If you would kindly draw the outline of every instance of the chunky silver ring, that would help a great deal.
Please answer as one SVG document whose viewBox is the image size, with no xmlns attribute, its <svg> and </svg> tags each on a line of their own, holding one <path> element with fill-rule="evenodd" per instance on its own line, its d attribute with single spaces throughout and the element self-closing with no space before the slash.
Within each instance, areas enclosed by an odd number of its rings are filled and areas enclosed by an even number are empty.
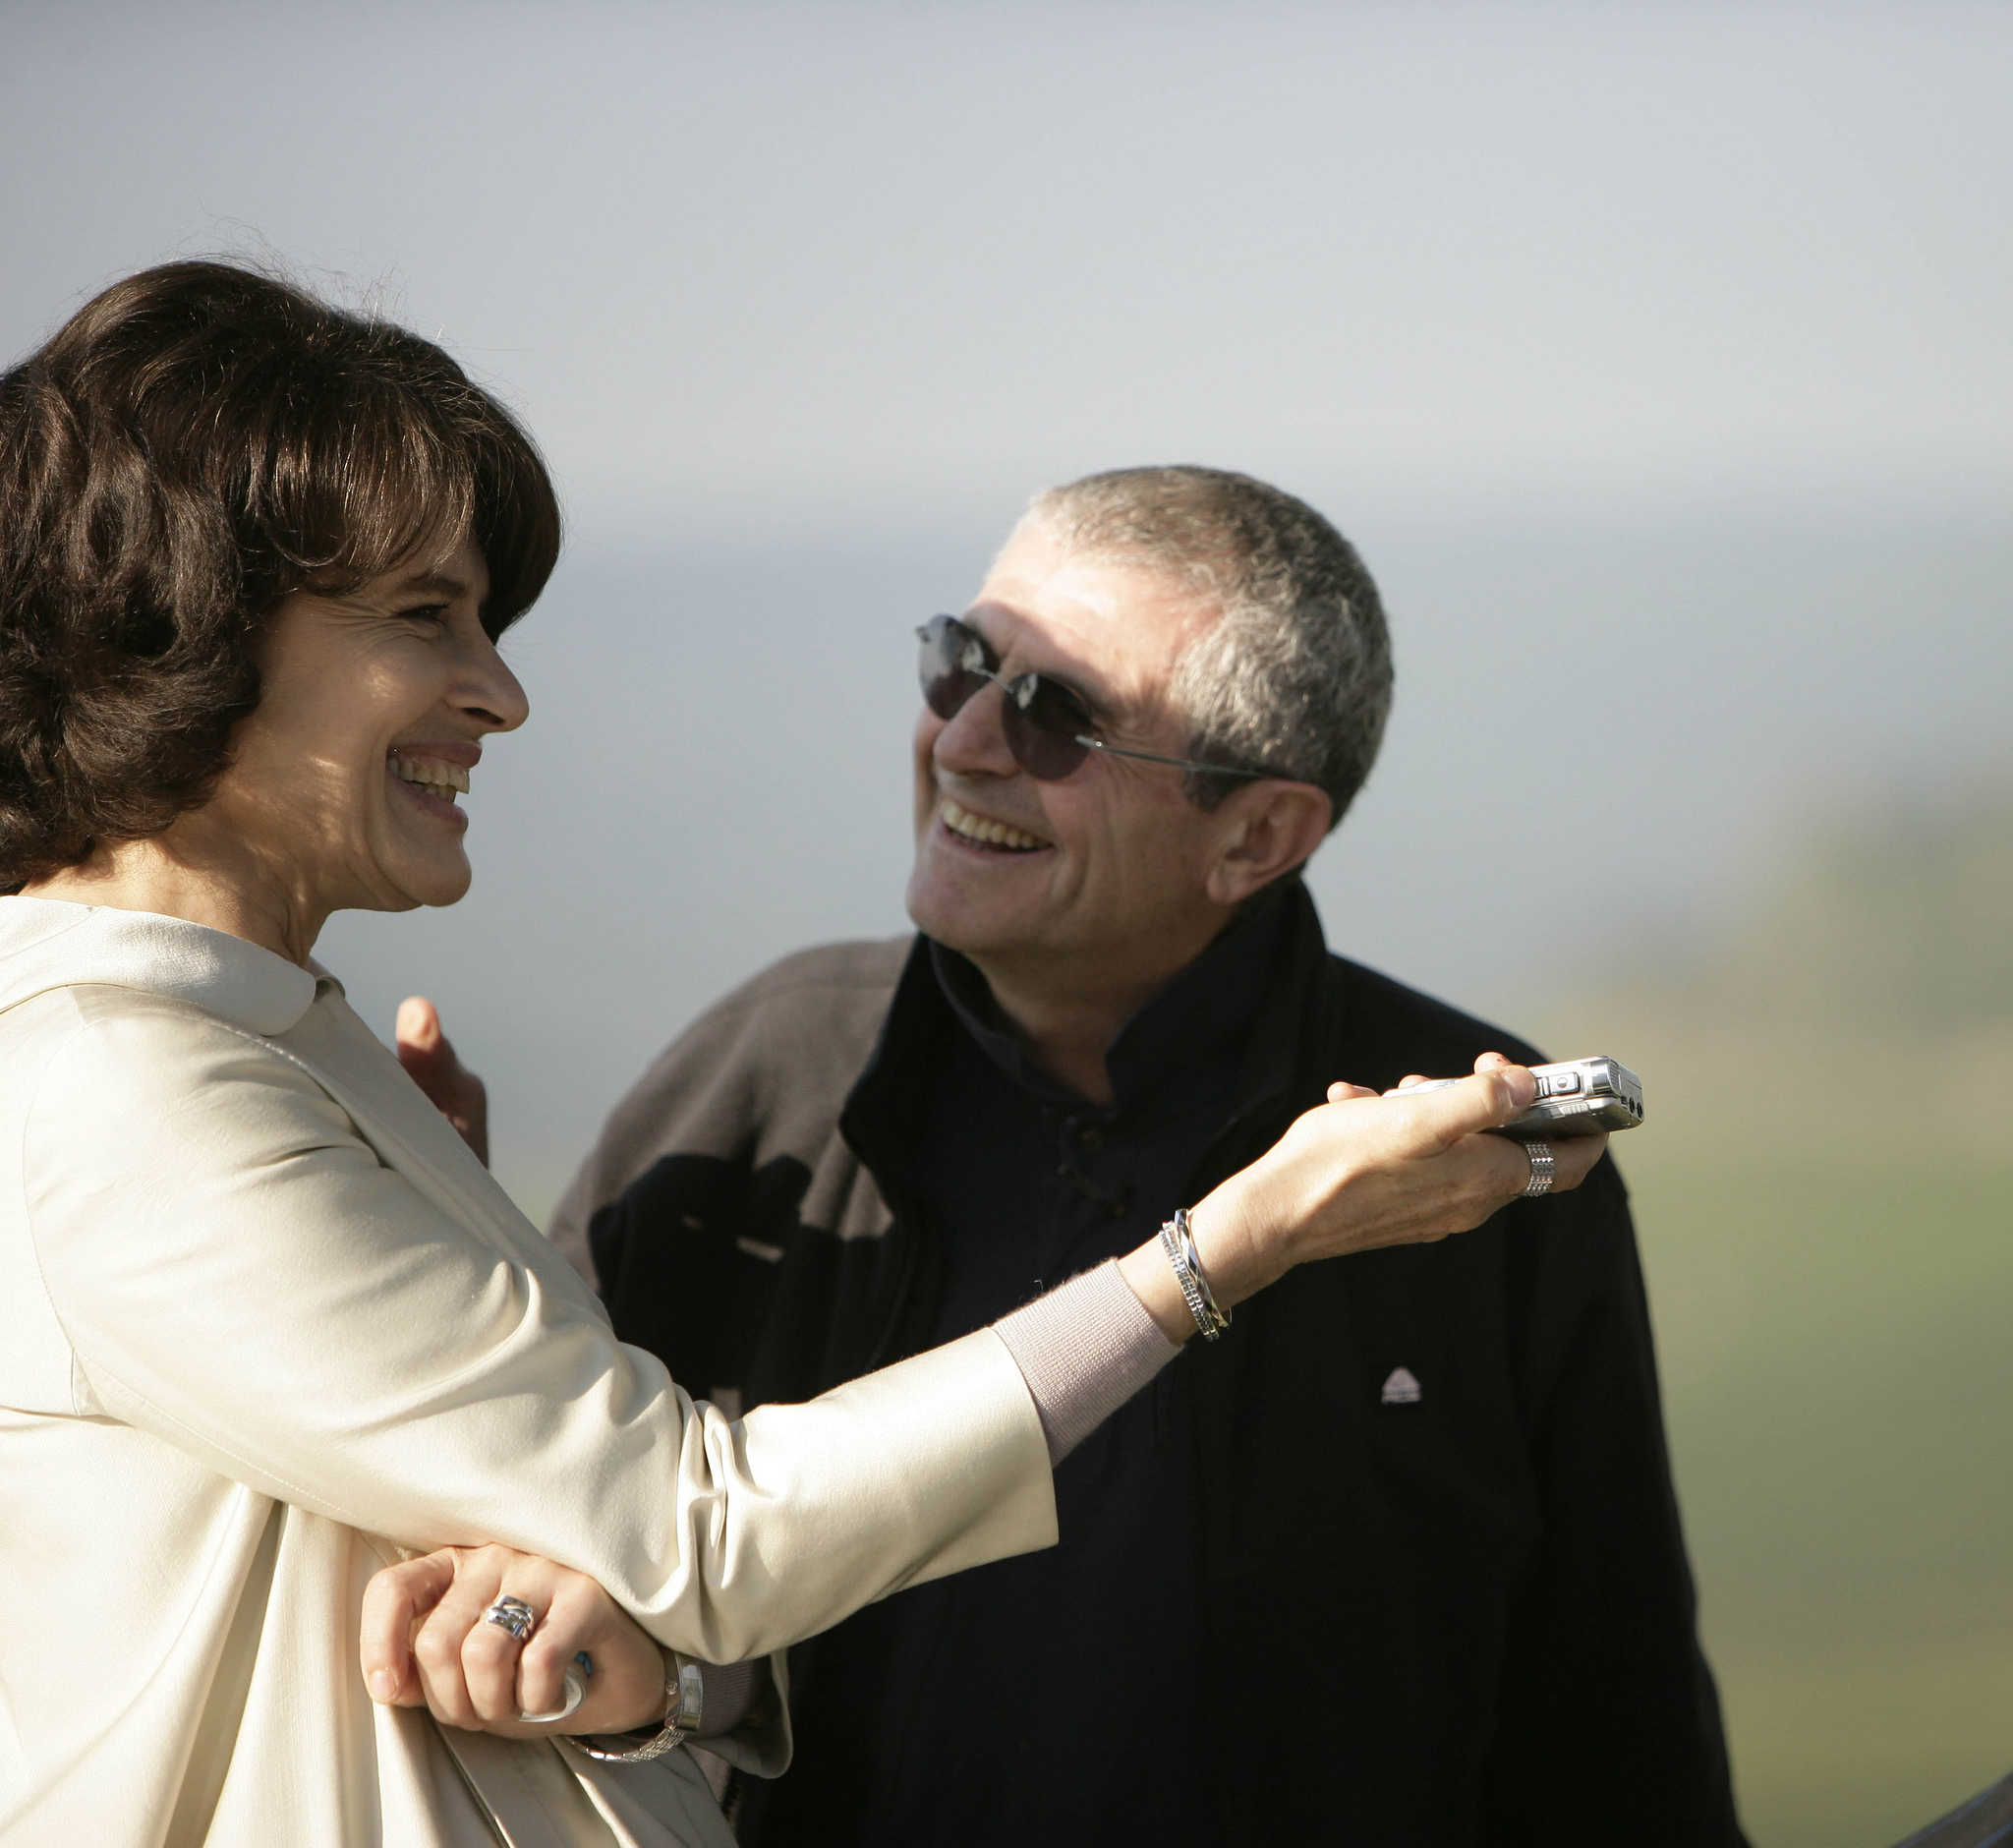
<svg viewBox="0 0 2013 1848">
<path fill-rule="evenodd" d="M 1530 1168 L 1529 1179 L 1524 1193 L 1525 1197 L 1539 1197 L 1549 1192 L 1553 1184 L 1556 1169 L 1555 1159 L 1548 1145 L 1541 1141 L 1531 1141 L 1524 1145 Z"/>
<path fill-rule="evenodd" d="M 483 1612 L 483 1620 L 503 1630 L 521 1644 L 529 1640 L 538 1622 L 537 1613 L 525 1602 L 514 1597 L 502 1596 Z"/>
</svg>

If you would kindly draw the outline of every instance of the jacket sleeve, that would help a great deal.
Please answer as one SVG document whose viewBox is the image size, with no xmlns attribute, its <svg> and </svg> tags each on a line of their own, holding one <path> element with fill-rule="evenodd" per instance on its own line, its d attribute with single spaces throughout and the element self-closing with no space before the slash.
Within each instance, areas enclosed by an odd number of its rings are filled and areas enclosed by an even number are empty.
<svg viewBox="0 0 2013 1848">
<path fill-rule="evenodd" d="M 378 1159 L 325 1089 L 278 1048 L 207 1018 L 145 1010 L 96 1019 L 70 1034 L 47 1066 L 24 1134 L 23 1198 L 45 1287 L 75 1354 L 75 1411 L 143 1428 L 247 1487 L 415 1548 L 494 1539 L 590 1573 L 661 1641 L 711 1661 L 735 1662 L 787 1646 L 904 1585 L 1054 1542 L 1054 1509 L 1043 1430 L 1019 1371 L 996 1334 L 984 1332 L 797 1406 L 765 1408 L 736 1422 L 689 1400 L 651 1356 L 618 1343 L 596 1305 L 568 1280 L 454 1216 Z"/>
<path fill-rule="evenodd" d="M 1496 1727 L 1482 1778 L 1482 1841 L 1489 1844 L 1630 1842 L 1637 1848 L 1738 1848 L 1744 1841 L 1736 1817 L 1717 1696 L 1696 1635 L 1696 1605 L 1666 1451 L 1647 1305 L 1625 1191 L 1611 1162 L 1603 1164 L 1581 1191 L 1572 1263 L 1585 1266 L 1580 1290 L 1537 1293 L 1579 1304 L 1570 1326 L 1534 1331 L 1534 1345 L 1557 1356 L 1535 1404 L 1532 1451 L 1545 1526 L 1537 1562 L 1512 1612 Z"/>
</svg>

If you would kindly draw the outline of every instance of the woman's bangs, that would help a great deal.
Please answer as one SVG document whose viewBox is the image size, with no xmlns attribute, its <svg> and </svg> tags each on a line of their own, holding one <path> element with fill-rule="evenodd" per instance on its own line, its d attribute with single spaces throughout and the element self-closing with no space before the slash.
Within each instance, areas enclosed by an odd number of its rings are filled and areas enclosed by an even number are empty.
<svg viewBox="0 0 2013 1848">
<path fill-rule="evenodd" d="M 332 593 L 347 592 L 404 566 L 444 560 L 471 531 L 476 497 L 470 458 L 412 414 L 413 407 L 393 402 L 358 419 L 352 405 L 343 429 L 309 432 L 295 476 L 297 493 L 281 496 L 280 518 L 270 536 L 275 549 L 293 562 L 310 588 Z"/>
<path fill-rule="evenodd" d="M 489 402 L 492 420 L 480 446 L 473 487 L 473 534 L 489 567 L 490 590 L 482 620 L 493 639 L 530 608 L 542 593 L 555 565 L 561 543 L 561 516 L 547 471 L 532 440 L 500 407 Z"/>
</svg>

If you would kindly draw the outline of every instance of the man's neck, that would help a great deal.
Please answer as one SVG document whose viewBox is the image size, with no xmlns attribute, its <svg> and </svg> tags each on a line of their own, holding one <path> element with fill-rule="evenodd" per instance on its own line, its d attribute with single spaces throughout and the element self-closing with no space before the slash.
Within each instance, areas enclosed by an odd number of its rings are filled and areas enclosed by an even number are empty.
<svg viewBox="0 0 2013 1848">
<path fill-rule="evenodd" d="M 1088 969 L 1082 963 L 1051 957 L 1027 961 L 966 954 L 985 979 L 996 1007 L 1024 1044 L 1032 1061 L 1068 1089 L 1094 1103 L 1109 1104 L 1115 1099 L 1106 1055 L 1122 1028 L 1146 1004 L 1205 951 L 1223 926 L 1220 921 L 1214 930 L 1181 949 L 1153 959 L 1115 960 L 1112 967 Z"/>
</svg>

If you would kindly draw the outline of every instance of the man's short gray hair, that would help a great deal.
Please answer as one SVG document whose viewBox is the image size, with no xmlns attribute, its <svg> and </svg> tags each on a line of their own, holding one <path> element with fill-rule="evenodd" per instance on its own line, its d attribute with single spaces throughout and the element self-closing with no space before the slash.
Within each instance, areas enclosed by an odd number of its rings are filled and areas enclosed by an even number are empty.
<svg viewBox="0 0 2013 1848">
<path fill-rule="evenodd" d="M 1332 799 L 1331 827 L 1340 820 L 1370 773 L 1388 718 L 1393 682 L 1390 643 L 1377 589 L 1356 551 L 1324 517 L 1292 495 L 1247 476 L 1196 466 L 1129 468 L 1097 474 L 1037 494 L 1026 516 L 1065 549 L 1104 561 L 1164 571 L 1220 603 L 1224 614 L 1179 662 L 1170 696 L 1189 725 L 1185 753 L 1195 760 L 1268 773 L 1315 784 Z M 1239 780 L 1190 773 L 1187 792 L 1202 807 L 1215 807 Z"/>
</svg>

